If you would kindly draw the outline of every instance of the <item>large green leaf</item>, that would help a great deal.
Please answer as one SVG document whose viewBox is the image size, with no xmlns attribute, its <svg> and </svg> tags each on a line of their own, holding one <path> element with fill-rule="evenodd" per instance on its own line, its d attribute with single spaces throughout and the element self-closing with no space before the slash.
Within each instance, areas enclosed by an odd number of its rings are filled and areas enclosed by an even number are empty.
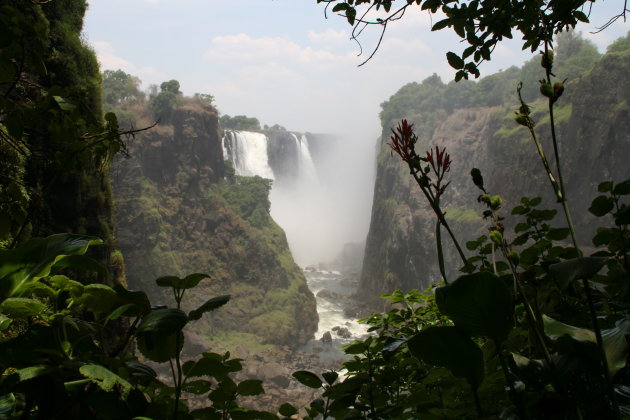
<svg viewBox="0 0 630 420">
<path fill-rule="evenodd" d="M 614 328 L 602 330 L 603 345 L 607 360 L 610 374 L 612 376 L 626 365 L 627 353 L 627 347 L 626 336 L 630 331 L 630 318 L 624 318 L 617 321 Z M 543 314 L 543 320 L 545 333 L 552 339 L 556 339 L 564 335 L 567 335 L 576 340 L 583 342 L 597 343 L 596 336 L 594 332 L 588 329 L 573 326 L 563 323 Z"/>
<path fill-rule="evenodd" d="M 172 287 L 178 289 L 188 289 L 193 288 L 199 284 L 199 282 L 205 278 L 210 278 L 207 274 L 198 273 L 194 273 L 189 275 L 182 279 L 178 277 L 174 276 L 166 276 L 156 279 L 156 284 L 161 287 Z"/>
<path fill-rule="evenodd" d="M 152 332 L 143 333 L 137 335 L 136 340 L 139 349 L 142 354 L 153 362 L 162 363 L 166 362 L 176 357 L 182 350 L 184 342 L 184 337 L 183 332 L 179 331 L 179 332 L 168 334 Z"/>
<path fill-rule="evenodd" d="M 48 275 L 57 262 L 63 261 L 66 256 L 73 255 L 83 255 L 89 246 L 103 244 L 101 240 L 95 237 L 70 234 L 58 234 L 43 238 L 34 238 L 28 241 L 23 245 L 15 249 L 0 251 L 0 299 L 15 296 L 19 296 L 25 292 L 28 283 L 34 279 Z M 66 267 L 71 267 L 72 260 L 60 263 Z"/>
<path fill-rule="evenodd" d="M 580 257 L 558 263 L 550 266 L 550 273 L 564 290 L 573 280 L 588 279 L 595 275 L 604 265 L 607 259 L 600 257 Z"/>
<path fill-rule="evenodd" d="M 74 299 L 74 303 L 81 306 L 90 311 L 98 315 L 99 314 L 110 312 L 116 303 L 117 296 L 115 291 L 110 287 L 102 284 L 98 284 L 90 284 L 84 287 L 81 296 Z"/>
<path fill-rule="evenodd" d="M 481 272 L 462 276 L 446 286 L 436 289 L 436 303 L 441 313 L 452 319 L 455 324 L 472 336 L 483 336 L 502 341 L 506 338 L 513 325 L 513 315 L 514 305 L 511 293 L 501 279 L 488 272 Z"/>
<path fill-rule="evenodd" d="M 46 306 L 40 301 L 28 298 L 9 298 L 4 300 L 0 306 L 0 310 L 2 313 L 15 318 L 26 318 L 38 315 L 46 309 Z"/>
<path fill-rule="evenodd" d="M 323 384 L 320 378 L 315 374 L 311 372 L 307 371 L 296 371 L 291 375 L 296 379 L 302 384 L 314 389 L 319 389 Z"/>
<path fill-rule="evenodd" d="M 206 376 L 218 378 L 225 378 L 230 371 L 230 369 L 221 359 L 214 357 L 209 357 L 205 356 L 195 361 L 187 361 L 183 366 L 183 371 L 186 377 L 201 377 Z"/>
<path fill-rule="evenodd" d="M 145 315 L 137 329 L 137 334 L 150 332 L 168 335 L 181 330 L 187 323 L 188 319 L 185 313 L 179 309 L 171 308 L 162 308 L 160 309 L 154 310 Z"/>
<path fill-rule="evenodd" d="M 430 327 L 413 336 L 407 344 L 412 355 L 430 365 L 445 367 L 451 371 L 454 376 L 466 378 L 472 386 L 478 387 L 484 379 L 484 364 L 482 351 L 473 340 L 456 327 Z"/>
<path fill-rule="evenodd" d="M 259 395 L 264 393 L 264 389 L 261 380 L 252 379 L 248 379 L 243 381 L 238 384 L 237 389 L 237 393 L 243 396 L 252 396 Z"/>
<path fill-rule="evenodd" d="M 107 392 L 110 392 L 117 389 L 125 399 L 132 389 L 132 385 L 124 379 L 113 372 L 100 365 L 92 364 L 88 364 L 78 368 L 81 374 L 96 384 L 102 389 Z"/>
<path fill-rule="evenodd" d="M 188 316 L 190 320 L 196 320 L 200 319 L 203 314 L 214 310 L 226 304 L 230 300 L 231 296 L 229 295 L 223 295 L 210 299 L 196 309 L 190 312 Z"/>
</svg>

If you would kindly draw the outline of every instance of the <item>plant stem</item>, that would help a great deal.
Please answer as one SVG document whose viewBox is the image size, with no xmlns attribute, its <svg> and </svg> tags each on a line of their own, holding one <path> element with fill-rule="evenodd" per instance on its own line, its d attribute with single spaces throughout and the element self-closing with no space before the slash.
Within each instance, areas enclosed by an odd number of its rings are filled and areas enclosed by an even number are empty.
<svg viewBox="0 0 630 420">
<path fill-rule="evenodd" d="M 445 227 L 455 246 L 464 265 L 466 265 L 467 260 L 455 236 L 447 222 L 442 211 L 436 203 L 434 198 L 430 193 L 424 186 L 420 178 L 411 166 L 410 167 L 412 176 L 413 176 L 417 183 L 420 187 L 422 191 L 441 224 Z"/>
<path fill-rule="evenodd" d="M 483 412 L 479 397 L 477 388 L 471 384 L 470 385 L 471 387 L 478 415 L 479 418 L 483 418 Z"/>
<path fill-rule="evenodd" d="M 441 237 L 441 225 L 439 219 L 436 222 L 436 238 L 438 258 L 439 268 L 441 274 L 445 284 L 448 285 L 447 276 L 446 278 L 444 259 L 442 244 Z"/>
<path fill-rule="evenodd" d="M 597 315 L 590 286 L 587 279 L 583 279 L 583 285 L 586 295 L 592 322 L 595 333 L 601 361 L 601 364 L 604 371 L 604 375 L 607 385 L 610 402 L 613 410 L 613 415 L 615 419 L 619 418 L 619 409 L 615 394 L 614 387 L 610 376 L 608 363 L 604 348 L 604 345 L 600 327 L 597 320 Z"/>
</svg>

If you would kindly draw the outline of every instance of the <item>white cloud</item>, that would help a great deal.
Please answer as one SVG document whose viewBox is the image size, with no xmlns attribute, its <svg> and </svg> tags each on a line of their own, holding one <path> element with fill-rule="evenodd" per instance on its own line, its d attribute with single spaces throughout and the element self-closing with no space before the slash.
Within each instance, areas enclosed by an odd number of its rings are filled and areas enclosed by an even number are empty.
<svg viewBox="0 0 630 420">
<path fill-rule="evenodd" d="M 310 30 L 308 32 L 308 38 L 312 41 L 317 43 L 326 44 L 331 44 L 329 43 L 337 44 L 342 42 L 346 42 L 351 38 L 348 32 L 344 30 L 339 30 L 329 29 L 324 32 L 317 32 Z"/>
<path fill-rule="evenodd" d="M 120 69 L 132 75 L 139 77 L 145 85 L 154 84 L 158 84 L 167 79 L 166 75 L 155 68 L 150 66 L 139 66 L 117 55 L 115 49 L 110 43 L 102 41 L 91 42 L 96 54 L 102 70 L 115 70 Z"/>
</svg>

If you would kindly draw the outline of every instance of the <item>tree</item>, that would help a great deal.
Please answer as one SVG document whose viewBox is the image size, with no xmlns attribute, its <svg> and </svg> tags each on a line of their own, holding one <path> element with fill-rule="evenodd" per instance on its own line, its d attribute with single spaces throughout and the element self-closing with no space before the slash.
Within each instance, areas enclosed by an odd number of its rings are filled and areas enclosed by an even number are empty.
<svg viewBox="0 0 630 420">
<path fill-rule="evenodd" d="M 151 98 L 150 106 L 156 118 L 161 119 L 167 119 L 183 93 L 179 89 L 181 84 L 176 80 L 172 79 L 172 80 L 161 83 L 160 88 L 161 90 L 159 94 Z"/>
<path fill-rule="evenodd" d="M 402 18 L 406 12 L 413 8 L 429 11 L 434 14 L 439 10 L 447 16 L 433 25 L 432 30 L 440 30 L 447 27 L 452 28 L 467 46 L 461 54 L 447 52 L 447 59 L 450 65 L 457 70 L 455 79 L 468 78 L 470 74 L 479 77 L 478 65 L 484 61 L 490 60 L 492 53 L 499 42 L 506 38 L 513 38 L 516 32 L 521 34 L 523 42 L 522 47 L 533 52 L 541 48 L 545 51 L 552 49 L 556 34 L 574 28 L 578 22 L 588 22 L 588 16 L 581 10 L 588 9 L 587 0 L 575 0 L 570 2 L 553 0 L 511 2 L 507 0 L 467 0 L 461 1 L 443 0 L 316 0 L 325 4 L 327 10 L 332 4 L 332 12 L 337 13 L 346 18 L 349 24 L 353 27 L 352 38 L 356 40 L 367 26 L 379 26 L 382 31 L 381 37 L 376 47 L 364 63 L 372 57 L 378 48 L 388 24 Z M 619 16 L 625 16 L 626 7 L 624 2 Z"/>
<path fill-rule="evenodd" d="M 144 95 L 140 89 L 141 80 L 137 77 L 130 75 L 119 69 L 120 70 L 105 70 L 103 73 L 103 103 L 112 107 L 116 106 L 128 101 L 140 101 L 144 99 Z"/>
<path fill-rule="evenodd" d="M 248 117 L 244 115 L 237 115 L 233 117 L 226 114 L 221 116 L 219 121 L 222 128 L 225 129 L 242 130 L 246 131 L 251 130 L 260 130 L 261 128 L 260 123 L 258 119 L 254 117 Z"/>
</svg>

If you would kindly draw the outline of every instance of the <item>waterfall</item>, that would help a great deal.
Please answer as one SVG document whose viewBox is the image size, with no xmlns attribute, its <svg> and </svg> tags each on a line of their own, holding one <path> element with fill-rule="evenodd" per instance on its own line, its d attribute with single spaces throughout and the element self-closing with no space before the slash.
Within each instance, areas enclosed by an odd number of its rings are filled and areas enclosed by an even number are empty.
<svg viewBox="0 0 630 420">
<path fill-rule="evenodd" d="M 307 136 L 303 134 L 298 138 L 298 135 L 292 134 L 296 142 L 298 153 L 298 164 L 300 179 L 309 183 L 317 183 L 317 175 L 316 170 L 310 151 Z"/>
<path fill-rule="evenodd" d="M 223 145 L 224 159 L 232 161 L 236 174 L 243 176 L 259 176 L 269 179 L 275 179 L 274 173 L 269 164 L 268 151 L 268 137 L 261 133 L 245 131 L 230 131 L 226 130 L 223 139 Z"/>
</svg>

